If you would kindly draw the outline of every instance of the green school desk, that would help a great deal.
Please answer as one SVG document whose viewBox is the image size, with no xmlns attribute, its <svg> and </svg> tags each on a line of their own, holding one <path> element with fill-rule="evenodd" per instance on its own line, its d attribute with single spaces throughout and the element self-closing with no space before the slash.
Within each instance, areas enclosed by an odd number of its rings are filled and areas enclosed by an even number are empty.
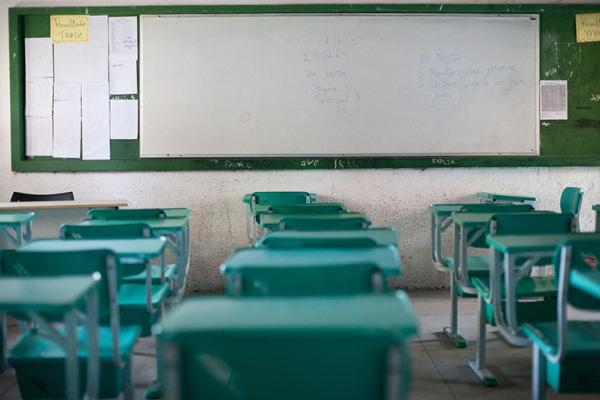
<svg viewBox="0 0 600 400">
<path fill-rule="evenodd" d="M 183 292 L 185 283 L 185 277 L 189 268 L 189 217 L 177 217 L 145 219 L 120 219 L 116 220 L 106 219 L 93 219 L 80 222 L 83 225 L 99 226 L 114 225 L 115 223 L 122 224 L 134 223 L 137 224 L 142 223 L 147 224 L 150 228 L 152 235 L 158 237 L 165 236 L 167 239 L 167 246 L 176 254 L 176 263 L 178 268 L 176 290 L 177 296 L 181 296 Z M 180 214 L 184 211 L 176 211 Z"/>
<path fill-rule="evenodd" d="M 515 195 L 484 192 L 477 192 L 476 195 L 482 202 L 498 203 L 521 204 L 533 204 L 538 200 L 534 197 L 528 196 Z"/>
<path fill-rule="evenodd" d="M 395 229 L 387 228 L 368 228 L 370 229 L 356 230 L 322 231 L 281 231 L 268 233 L 258 240 L 255 247 L 282 248 L 351 247 L 398 246 L 398 234 Z"/>
<path fill-rule="evenodd" d="M 517 322 L 515 304 L 507 304 L 506 311 L 506 322 L 500 310 L 500 297 L 493 295 L 499 290 L 501 275 L 504 274 L 506 282 L 515 282 L 525 275 L 515 263 L 518 257 L 521 266 L 525 263 L 534 263 L 537 258 L 552 257 L 559 243 L 565 240 L 588 239 L 600 240 L 600 233 L 573 233 L 571 234 L 543 235 L 503 235 L 487 236 L 486 240 L 490 248 L 492 264 L 490 266 L 491 287 L 492 293 L 491 299 L 494 306 L 494 314 L 500 330 L 504 337 L 510 342 L 516 345 L 527 345 L 526 339 L 520 332 Z M 514 285 L 506 285 L 506 299 L 515 298 Z"/>
<path fill-rule="evenodd" d="M 160 324 L 162 333 L 158 336 L 165 349 L 166 397 L 173 400 L 186 399 L 231 399 L 242 393 L 246 399 L 276 400 L 377 399 L 409 399 L 410 361 L 408 341 L 417 331 L 416 317 L 407 295 L 400 291 L 394 294 L 316 297 L 252 298 L 209 297 L 188 299 L 176 307 Z"/>
<path fill-rule="evenodd" d="M 81 350 L 78 345 L 76 332 L 78 315 L 82 312 L 79 307 L 84 300 L 86 304 L 84 316 L 87 321 L 86 325 L 91 338 L 98 338 L 97 294 L 95 290 L 96 280 L 91 277 L 64 277 L 42 278 L 35 277 L 19 278 L 0 278 L 0 309 L 3 313 L 27 315 L 37 327 L 36 329 L 45 330 L 49 323 L 48 315 L 56 316 L 62 315 L 65 326 L 65 331 L 62 335 L 59 330 L 54 330 L 54 334 L 49 334 L 66 353 L 66 389 L 67 399 L 74 400 L 80 398 L 79 385 L 79 365 L 78 354 Z M 87 351 L 89 351 L 88 364 L 87 395 L 91 398 L 96 398 L 99 381 L 99 370 L 98 343 L 90 339 Z"/>
<path fill-rule="evenodd" d="M 251 248 L 241 249 L 235 252 L 222 263 L 221 272 L 226 278 L 226 293 L 233 296 L 259 296 L 341 294 L 364 292 L 381 292 L 387 289 L 386 278 L 400 274 L 400 259 L 397 248 L 393 246 L 381 246 L 377 247 L 347 248 L 293 248 L 289 249 Z"/>
<path fill-rule="evenodd" d="M 596 271 L 583 272 L 579 270 L 575 270 L 570 273 L 569 281 L 572 286 L 576 287 L 587 294 L 595 297 L 600 300 L 600 272 Z"/>
<path fill-rule="evenodd" d="M 287 222 L 292 220 L 299 219 L 307 221 L 313 221 L 316 225 L 319 220 L 337 222 L 343 224 L 347 223 L 349 224 L 353 223 L 358 227 L 365 229 L 370 225 L 370 219 L 365 215 L 361 213 L 344 213 L 322 214 L 283 214 L 269 213 L 261 215 L 260 222 L 260 226 L 264 229 L 271 231 L 285 230 Z"/>
<path fill-rule="evenodd" d="M 35 213 L 31 212 L 0 212 L 0 236 L 4 237 L 8 243 L 15 247 L 20 247 L 25 242 L 31 241 L 32 229 L 32 222 L 35 217 Z"/>
<path fill-rule="evenodd" d="M 444 257 L 442 250 L 442 234 L 453 224 L 450 218 L 453 212 L 458 212 L 463 208 L 464 204 L 434 204 L 429 207 L 431 215 L 431 241 L 432 259 L 434 267 L 439 270 L 444 272 L 448 272 L 449 268 L 445 266 L 443 261 Z"/>
</svg>

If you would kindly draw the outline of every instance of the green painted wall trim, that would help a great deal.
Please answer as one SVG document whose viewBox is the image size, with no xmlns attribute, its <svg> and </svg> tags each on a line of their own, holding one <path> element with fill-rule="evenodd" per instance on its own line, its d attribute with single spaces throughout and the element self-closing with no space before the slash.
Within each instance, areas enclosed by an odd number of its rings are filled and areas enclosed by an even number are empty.
<svg viewBox="0 0 600 400">
<path fill-rule="evenodd" d="M 575 43 L 575 13 L 600 12 L 600 5 L 566 5 L 544 4 L 511 5 L 409 4 L 323 4 L 295 5 L 148 6 L 11 8 L 9 12 L 9 28 L 12 170 L 19 172 L 133 171 L 220 170 L 313 169 L 384 168 L 512 167 L 567 166 L 600 166 L 600 43 Z M 233 13 L 535 13 L 540 14 L 540 79 L 565 79 L 569 81 L 569 120 L 542 122 L 540 126 L 541 156 L 535 157 L 436 157 L 322 158 L 203 159 L 139 159 L 139 140 L 111 141 L 111 161 L 93 161 L 54 159 L 50 157 L 25 158 L 24 77 L 24 37 L 49 37 L 49 16 L 55 14 L 86 14 L 92 15 L 133 16 L 142 14 Z"/>
</svg>

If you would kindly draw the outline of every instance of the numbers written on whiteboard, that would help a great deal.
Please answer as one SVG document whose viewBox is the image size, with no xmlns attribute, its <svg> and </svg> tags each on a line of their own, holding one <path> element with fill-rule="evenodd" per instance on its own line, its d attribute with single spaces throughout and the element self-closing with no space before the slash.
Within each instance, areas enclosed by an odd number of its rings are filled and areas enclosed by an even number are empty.
<svg viewBox="0 0 600 400">
<path fill-rule="evenodd" d="M 435 166 L 454 166 L 456 163 L 456 161 L 452 159 L 436 158 L 432 158 L 432 164 Z"/>
</svg>

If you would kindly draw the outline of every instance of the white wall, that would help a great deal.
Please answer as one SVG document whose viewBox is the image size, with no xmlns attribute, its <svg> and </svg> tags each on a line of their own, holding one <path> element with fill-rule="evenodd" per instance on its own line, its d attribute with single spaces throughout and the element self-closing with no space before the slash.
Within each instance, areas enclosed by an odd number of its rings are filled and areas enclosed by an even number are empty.
<svg viewBox="0 0 600 400">
<path fill-rule="evenodd" d="M 434 169 L 292 171 L 125 173 L 12 173 L 10 165 L 9 68 L 7 9 L 10 6 L 23 6 L 98 5 L 97 1 L 14 1 L 0 0 L 0 199 L 7 199 L 12 191 L 51 192 L 73 190 L 79 199 L 127 198 L 133 207 L 191 207 L 193 211 L 191 256 L 192 260 L 189 289 L 195 291 L 217 290 L 223 286 L 218 271 L 219 264 L 234 248 L 245 245 L 244 216 L 240 199 L 244 193 L 259 190 L 308 190 L 316 193 L 326 200 L 344 202 L 351 209 L 367 213 L 377 226 L 393 226 L 400 230 L 400 248 L 405 269 L 398 283 L 405 287 L 435 287 L 447 284 L 447 276 L 433 271 L 430 260 L 429 217 L 427 206 L 432 203 L 474 201 L 473 194 L 477 191 L 499 191 L 538 195 L 540 208 L 557 210 L 560 191 L 567 185 L 581 186 L 585 192 L 582 217 L 582 230 L 590 230 L 593 226 L 592 204 L 600 202 L 600 168 Z M 165 4 L 167 1 L 110 1 L 101 5 L 148 4 Z M 175 4 L 194 4 L 198 2 L 178 0 Z"/>
</svg>

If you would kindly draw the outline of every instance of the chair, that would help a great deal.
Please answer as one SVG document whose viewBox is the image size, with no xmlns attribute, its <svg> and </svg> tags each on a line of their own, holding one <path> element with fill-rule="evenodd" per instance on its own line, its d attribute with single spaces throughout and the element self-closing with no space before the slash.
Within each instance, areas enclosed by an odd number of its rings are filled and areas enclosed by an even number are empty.
<svg viewBox="0 0 600 400">
<path fill-rule="evenodd" d="M 4 276 L 52 277 L 70 275 L 101 275 L 98 285 L 99 347 L 100 369 L 99 398 L 113 398 L 123 391 L 126 399 L 134 399 L 131 364 L 133 349 L 139 335 L 139 328 L 135 326 L 122 326 L 116 301 L 119 296 L 118 262 L 113 253 L 106 250 L 95 250 L 75 252 L 29 252 L 13 250 L 5 250 L 0 253 L 0 267 Z M 65 398 L 65 387 L 57 382 L 65 382 L 65 354 L 58 344 L 44 336 L 38 330 L 30 329 L 23 334 L 8 355 L 8 361 L 15 368 L 21 396 L 26 399 L 55 398 Z M 78 350 L 79 370 L 86 371 L 88 353 L 81 346 Z M 79 343 L 85 343 L 89 340 L 85 327 L 77 327 L 77 339 Z M 81 378 L 85 379 L 85 374 L 81 374 Z M 86 387 L 80 384 L 80 388 Z"/>
<path fill-rule="evenodd" d="M 145 209 L 106 209 L 89 209 L 87 217 L 91 220 L 116 220 L 121 219 L 125 220 L 144 219 L 158 219 L 167 218 L 166 212 L 161 209 L 153 209 L 149 208 Z"/>
<path fill-rule="evenodd" d="M 161 364 L 165 364 L 165 397 L 171 400 L 190 399 L 213 399 L 310 400 L 342 399 L 347 400 L 408 400 L 410 392 L 410 338 L 416 334 L 417 322 L 407 295 L 399 290 L 396 294 L 310 297 L 253 298 L 208 297 L 187 299 L 160 323 L 162 333 L 158 336 L 164 350 Z"/>
<path fill-rule="evenodd" d="M 552 263 L 552 259 L 547 257 L 539 257 L 534 260 L 519 259 L 515 261 L 519 268 L 518 277 L 514 283 L 508 283 L 514 286 L 515 299 L 506 298 L 507 288 L 503 283 L 505 278 L 501 276 L 500 265 L 496 266 L 494 279 L 499 283 L 496 288 L 492 288 L 490 276 L 482 274 L 474 275 L 471 279 L 471 283 L 477 290 L 479 305 L 478 337 L 476 359 L 469 363 L 470 368 L 482 381 L 486 386 L 493 386 L 497 384 L 495 377 L 487 370 L 485 357 L 486 351 L 486 324 L 494 326 L 498 323 L 502 333 L 504 329 L 502 322 L 506 320 L 504 316 L 507 308 L 512 306 L 509 302 L 515 301 L 515 310 L 518 323 L 538 321 L 550 321 L 555 319 L 556 295 L 557 289 L 552 277 L 531 275 L 532 268 L 536 266 L 544 266 Z M 532 213 L 499 214 L 491 217 L 487 230 L 490 235 L 513 235 L 566 234 L 575 230 L 575 217 L 571 214 L 541 213 Z M 523 345 L 523 342 L 515 339 L 512 343 L 516 345 Z M 492 293 L 498 297 L 492 300 Z"/>
<path fill-rule="evenodd" d="M 256 248 L 264 247 L 272 249 L 283 248 L 348 248 L 367 247 L 386 246 L 390 245 L 396 247 L 398 246 L 398 232 L 392 228 L 369 228 L 371 229 L 324 231 L 295 231 L 291 230 L 272 232 L 265 235 L 258 240 L 255 246 Z"/>
<path fill-rule="evenodd" d="M 577 227 L 576 231 L 580 230 L 579 229 L 579 217 L 582 201 L 583 193 L 581 189 L 577 187 L 566 187 L 562 192 L 560 199 L 560 207 L 561 213 L 569 213 L 574 215 L 577 223 Z"/>
<path fill-rule="evenodd" d="M 19 192 L 13 192 L 11 197 L 10 202 L 20 202 L 43 201 L 74 201 L 74 196 L 73 192 L 68 192 L 52 194 L 34 194 Z"/>
<path fill-rule="evenodd" d="M 568 321 L 567 305 L 589 311 L 600 311 L 600 272 L 596 270 L 600 256 L 600 241 L 583 239 L 566 241 L 560 244 L 555 252 L 553 264 L 558 283 L 558 298 L 556 311 L 557 321 L 541 322 L 526 322 L 522 328 L 523 332 L 533 343 L 532 356 L 532 400 L 545 400 L 547 384 L 557 393 L 600 393 L 600 369 L 597 362 L 600 357 L 600 321 Z"/>
<path fill-rule="evenodd" d="M 146 274 L 146 264 L 139 262 L 127 263 L 127 273 L 119 271 L 123 284 L 120 288 L 121 298 L 120 302 L 123 325 L 137 325 L 141 327 L 141 336 L 151 336 L 151 326 L 157 322 L 160 312 L 151 312 L 148 308 L 145 296 Z M 69 240 L 102 239 L 133 239 L 150 237 L 150 228 L 145 224 L 119 224 L 117 219 L 114 224 L 97 226 L 87 225 L 62 225 L 60 229 L 60 238 Z M 161 282 L 161 265 L 151 265 L 152 278 L 151 282 L 152 308 L 160 308 L 163 303 L 178 269 L 175 264 L 170 264 L 165 267 L 165 283 Z"/>
<path fill-rule="evenodd" d="M 371 221 L 366 215 L 357 213 L 338 213 L 334 214 L 297 215 L 291 214 L 286 216 L 280 220 L 277 230 L 290 230 L 309 231 L 332 230 L 342 230 L 365 229 L 371 227 Z"/>
</svg>

